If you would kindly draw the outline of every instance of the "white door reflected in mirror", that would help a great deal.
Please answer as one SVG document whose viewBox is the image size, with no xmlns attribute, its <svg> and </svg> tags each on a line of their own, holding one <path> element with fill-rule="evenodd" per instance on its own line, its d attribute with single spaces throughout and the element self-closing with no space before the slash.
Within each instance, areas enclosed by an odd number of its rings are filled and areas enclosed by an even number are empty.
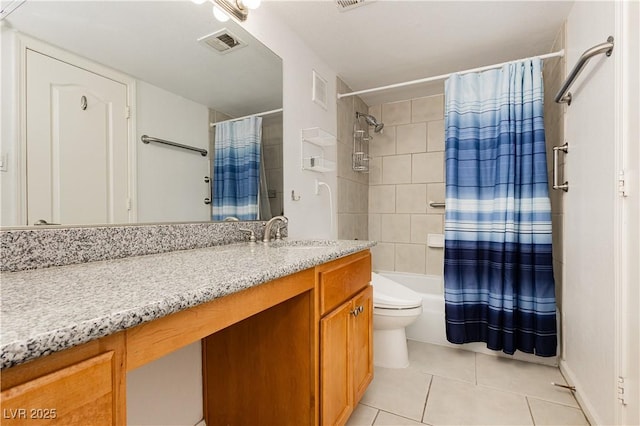
<svg viewBox="0 0 640 426">
<path fill-rule="evenodd" d="M 129 222 L 128 201 L 128 156 L 127 89 L 126 85 L 36 52 L 28 50 L 26 60 L 26 111 L 27 181 L 26 185 L 27 205 L 27 224 L 32 225 L 42 221 L 59 224 L 123 223 Z"/>
</svg>

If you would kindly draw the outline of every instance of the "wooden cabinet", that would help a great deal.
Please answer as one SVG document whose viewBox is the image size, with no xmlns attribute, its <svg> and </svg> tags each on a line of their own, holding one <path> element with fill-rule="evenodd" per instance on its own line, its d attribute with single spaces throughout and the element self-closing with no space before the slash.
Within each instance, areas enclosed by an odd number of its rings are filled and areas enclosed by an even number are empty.
<svg viewBox="0 0 640 426">
<path fill-rule="evenodd" d="M 0 406 L 2 424 L 126 425 L 126 373 L 186 345 L 203 339 L 203 400 L 207 424 L 297 425 L 344 424 L 372 380 L 372 315 L 371 258 L 367 250 L 250 288 L 144 324 L 56 353 L 2 371 Z"/>
<path fill-rule="evenodd" d="M 2 424 L 11 425 L 87 425 L 106 426 L 124 423 L 124 400 L 122 390 L 124 373 L 121 367 L 122 355 L 121 346 L 108 344 L 115 341 L 122 343 L 123 339 L 107 337 L 100 343 L 93 343 L 69 350 L 63 359 L 55 354 L 50 357 L 28 363 L 3 372 L 3 384 L 0 398 L 2 409 Z M 112 346 L 112 350 L 104 351 L 105 346 Z M 91 357 L 96 351 L 100 354 Z"/>
<path fill-rule="evenodd" d="M 321 407 L 320 422 L 324 425 L 340 425 L 346 422 L 364 393 L 373 377 L 372 327 L 373 301 L 373 288 L 369 285 L 370 277 L 370 254 L 365 252 L 319 267 L 320 301 L 320 310 L 323 314 L 320 323 L 320 383 Z"/>
</svg>

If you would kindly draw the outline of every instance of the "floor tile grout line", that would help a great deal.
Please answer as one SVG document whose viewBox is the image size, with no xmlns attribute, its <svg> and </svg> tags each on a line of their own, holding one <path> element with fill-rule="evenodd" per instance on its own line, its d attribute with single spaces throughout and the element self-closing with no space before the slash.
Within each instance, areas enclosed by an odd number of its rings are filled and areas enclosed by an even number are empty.
<svg viewBox="0 0 640 426">
<path fill-rule="evenodd" d="M 519 393 L 508 389 L 487 385 L 483 384 L 481 385 L 479 384 L 476 386 L 499 391 L 511 394 L 520 396 L 529 397 L 550 403 L 567 407 L 582 410 L 582 409 L 579 405 L 577 406 L 571 405 L 544 397 L 525 393 Z"/>
<path fill-rule="evenodd" d="M 391 411 L 380 409 L 379 408 L 378 413 L 376 416 L 376 421 L 380 412 L 382 412 L 393 415 L 394 416 L 409 420 L 413 421 L 415 422 L 416 420 L 401 414 L 395 413 Z M 417 422 L 421 423 L 423 422 L 419 421 Z"/>
<path fill-rule="evenodd" d="M 586 420 L 584 412 L 573 394 L 570 402 L 560 402 L 546 396 L 540 396 L 527 393 L 521 393 L 501 387 L 479 384 L 479 377 L 478 366 L 479 362 L 478 357 L 479 353 L 474 352 L 474 381 L 468 381 L 463 379 L 439 375 L 424 371 L 419 368 L 413 368 L 414 372 L 418 374 L 430 376 L 427 392 L 422 412 L 422 423 L 427 424 L 424 421 L 426 413 L 426 408 L 430 397 L 432 397 L 432 388 L 435 377 L 467 384 L 477 388 L 482 388 L 489 389 L 520 397 L 525 399 L 530 416 L 529 420 L 535 426 L 536 421 L 533 415 L 533 411 L 531 401 L 536 400 L 568 409 L 578 410 Z M 377 410 L 374 422 L 380 417 L 380 411 L 384 411 L 390 414 L 405 418 L 409 418 L 396 413 L 371 406 L 373 408 Z M 541 366 L 554 368 L 556 371 L 560 371 L 561 376 L 567 384 L 568 382 L 558 367 L 554 366 L 541 365 Z"/>
<path fill-rule="evenodd" d="M 372 426 L 374 425 L 378 417 L 381 410 L 379 409 L 377 409 L 376 413 L 372 422 L 371 425 Z"/>
<path fill-rule="evenodd" d="M 536 426 L 535 417 L 534 417 L 528 396 L 525 396 L 525 398 L 529 412 L 530 416 L 533 426 Z"/>
<path fill-rule="evenodd" d="M 429 397 L 431 392 L 431 388 L 433 383 L 433 379 L 434 377 L 432 374 L 429 380 L 429 384 L 427 389 L 427 393 L 425 399 L 423 409 L 420 418 L 420 422 L 423 423 L 426 412 L 426 408 Z"/>
<path fill-rule="evenodd" d="M 465 380 L 459 378 L 430 373 L 419 372 L 419 373 L 431 375 L 431 376 L 462 383 L 497 391 L 524 397 L 537 399 L 545 402 L 579 410 L 583 412 L 582 408 L 578 405 L 576 406 L 554 400 L 540 396 L 517 392 L 503 388 L 482 384 L 482 385 Z"/>
<path fill-rule="evenodd" d="M 478 378 L 477 357 L 477 353 L 474 353 L 474 370 L 475 384 L 477 387 L 478 383 Z"/>
</svg>

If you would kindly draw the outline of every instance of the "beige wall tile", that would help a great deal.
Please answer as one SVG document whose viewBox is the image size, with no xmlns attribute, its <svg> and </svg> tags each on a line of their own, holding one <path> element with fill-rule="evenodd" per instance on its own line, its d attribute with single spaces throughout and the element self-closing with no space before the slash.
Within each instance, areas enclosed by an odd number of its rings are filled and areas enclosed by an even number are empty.
<svg viewBox="0 0 640 426">
<path fill-rule="evenodd" d="M 411 101 L 400 101 L 402 102 L 397 102 L 382 104 L 382 113 L 381 118 L 385 125 L 394 126 L 396 125 L 407 124 L 411 122 Z M 376 116 L 377 120 L 381 117 Z"/>
<path fill-rule="evenodd" d="M 381 240 L 381 214 L 371 214 L 371 212 L 368 216 L 368 240 L 379 241 Z"/>
<path fill-rule="evenodd" d="M 427 234 L 439 234 L 443 233 L 443 215 L 433 214 L 425 214 L 421 215 L 411 215 L 411 242 L 416 243 L 427 244 Z"/>
<path fill-rule="evenodd" d="M 337 176 L 348 179 L 352 179 L 353 172 L 351 169 L 351 153 L 352 149 L 350 145 L 344 144 L 337 144 Z"/>
<path fill-rule="evenodd" d="M 444 120 L 439 120 L 437 121 L 433 121 L 428 123 L 427 137 L 427 149 L 429 152 L 440 151 L 445 151 L 445 135 Z"/>
<path fill-rule="evenodd" d="M 360 240 L 368 240 L 368 214 L 355 214 L 355 234 L 354 238 Z"/>
<path fill-rule="evenodd" d="M 352 240 L 356 239 L 361 240 L 368 240 L 368 218 L 366 214 L 357 214 L 343 213 L 338 215 L 338 238 L 343 239 Z"/>
<path fill-rule="evenodd" d="M 372 260 L 372 269 L 375 271 L 395 271 L 395 244 L 391 243 L 378 243 L 377 245 L 371 248 Z"/>
<path fill-rule="evenodd" d="M 382 107 L 379 103 L 378 105 L 370 106 L 369 109 L 368 113 L 379 119 L 382 117 Z M 386 128 L 386 124 L 385 122 L 385 126 Z"/>
<path fill-rule="evenodd" d="M 354 96 L 354 120 L 355 118 L 355 112 L 368 113 L 369 113 L 369 108 L 367 104 L 358 96 Z"/>
<path fill-rule="evenodd" d="M 427 213 L 437 213 L 444 214 L 444 208 L 434 208 L 429 206 L 429 202 L 445 202 L 445 183 L 435 183 L 431 184 L 427 184 Z"/>
<path fill-rule="evenodd" d="M 382 133 L 373 134 L 373 136 L 369 146 L 370 155 L 376 157 L 392 155 L 396 155 L 396 128 L 393 126 L 385 126 Z"/>
<path fill-rule="evenodd" d="M 426 274 L 428 275 L 443 276 L 444 270 L 444 248 L 437 248 L 427 247 L 426 258 Z"/>
<path fill-rule="evenodd" d="M 373 186 L 369 187 L 369 213 L 395 213 L 395 185 L 381 185 L 379 186 Z"/>
<path fill-rule="evenodd" d="M 431 183 L 444 182 L 444 152 L 434 152 L 434 153 L 412 154 L 412 176 L 411 181 L 414 183 Z"/>
<path fill-rule="evenodd" d="M 338 214 L 337 218 L 338 224 L 338 239 L 353 239 L 355 235 L 355 218 L 350 214 Z"/>
<path fill-rule="evenodd" d="M 400 155 L 383 157 L 383 169 L 382 167 L 383 184 L 398 184 L 411 183 L 412 181 L 411 171 L 412 163 L 412 155 L 409 154 L 405 155 Z M 423 154 L 415 154 L 419 156 Z"/>
<path fill-rule="evenodd" d="M 377 185 L 382 184 L 382 158 L 380 157 L 370 159 L 369 181 L 369 185 Z"/>
<path fill-rule="evenodd" d="M 425 274 L 425 246 L 418 244 L 396 244 L 395 259 L 395 270 L 397 271 L 421 274 Z"/>
<path fill-rule="evenodd" d="M 338 177 L 337 182 L 337 210 L 336 208 L 338 214 L 347 212 L 348 194 L 349 190 L 348 186 L 350 182 L 346 179 Z"/>
<path fill-rule="evenodd" d="M 348 180 L 347 183 L 347 187 L 346 212 L 349 213 L 358 213 L 358 184 L 352 181 Z"/>
<path fill-rule="evenodd" d="M 408 184 L 406 185 L 398 185 L 396 188 L 396 213 L 426 213 L 426 184 Z"/>
<path fill-rule="evenodd" d="M 438 120 L 442 120 L 444 117 L 444 95 L 437 95 L 433 96 L 414 99 L 411 101 L 412 107 L 411 122 L 421 122 Z"/>
<path fill-rule="evenodd" d="M 412 153 L 419 153 L 427 151 L 427 123 L 415 123 L 405 125 L 397 126 L 396 131 L 396 150 L 397 154 Z"/>
<path fill-rule="evenodd" d="M 410 242 L 410 215 L 406 214 L 383 214 L 381 217 L 381 241 L 388 242 Z"/>
<path fill-rule="evenodd" d="M 343 98 L 338 101 L 337 122 L 337 140 L 339 143 L 347 145 L 351 143 L 353 120 L 354 122 L 354 117 L 352 117 L 353 103 L 353 99 L 349 98 Z"/>
</svg>

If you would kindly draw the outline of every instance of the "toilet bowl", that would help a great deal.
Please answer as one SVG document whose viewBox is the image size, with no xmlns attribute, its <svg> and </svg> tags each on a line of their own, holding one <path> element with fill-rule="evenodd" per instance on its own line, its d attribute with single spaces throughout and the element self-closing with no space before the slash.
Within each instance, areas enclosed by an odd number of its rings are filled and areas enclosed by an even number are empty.
<svg viewBox="0 0 640 426">
<path fill-rule="evenodd" d="M 405 327 L 414 322 L 422 312 L 422 297 L 412 290 L 394 281 L 376 273 L 372 273 L 373 299 L 374 310 L 373 317 L 374 341 L 374 365 L 387 368 L 405 368 L 409 365 Z"/>
</svg>

